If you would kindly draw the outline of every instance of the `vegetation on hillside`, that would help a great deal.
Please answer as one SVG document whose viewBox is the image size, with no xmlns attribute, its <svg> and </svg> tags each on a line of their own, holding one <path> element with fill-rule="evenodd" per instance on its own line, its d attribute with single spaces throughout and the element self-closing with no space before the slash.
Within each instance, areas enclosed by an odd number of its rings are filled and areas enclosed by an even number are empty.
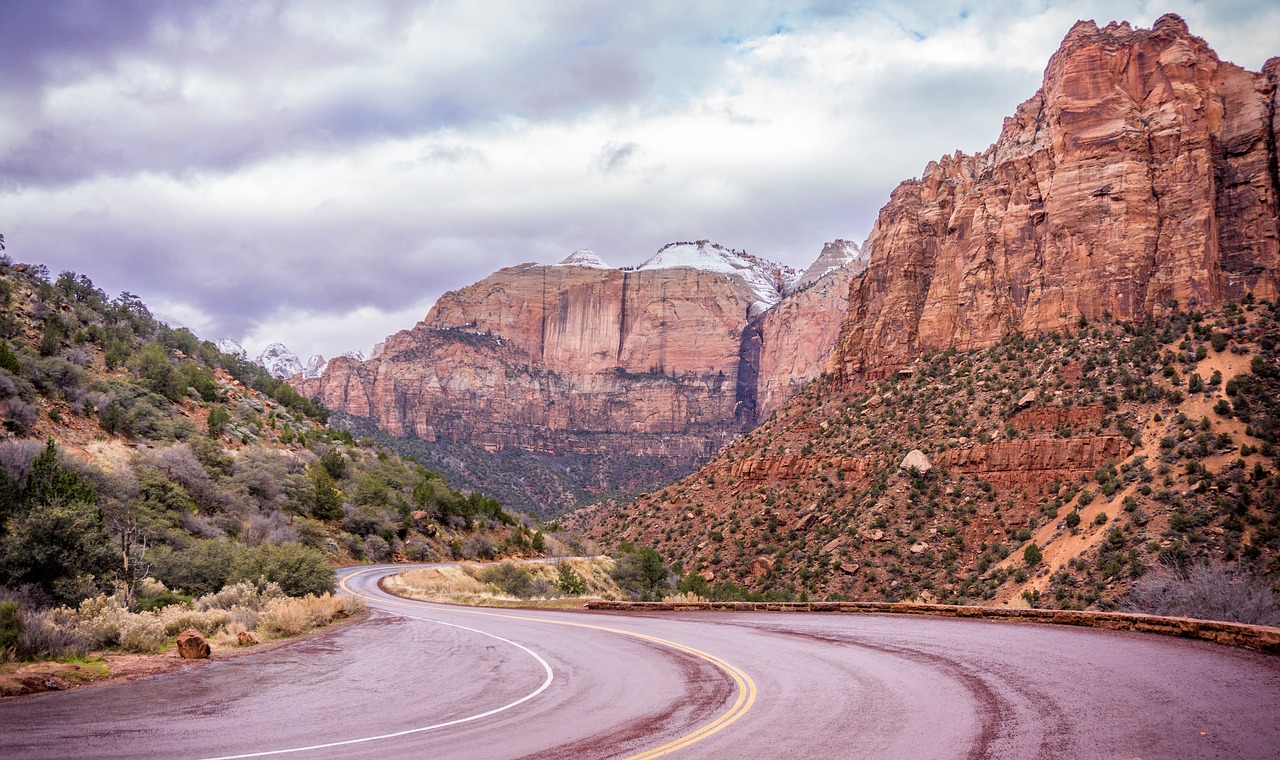
<svg viewBox="0 0 1280 760">
<path fill-rule="evenodd" d="M 574 508 L 608 498 L 621 500 L 633 498 L 645 490 L 668 482 L 662 478 L 673 474 L 672 462 L 662 457 L 608 451 L 603 447 L 590 453 L 560 452 L 554 455 L 510 447 L 495 451 L 464 442 L 436 441 L 428 442 L 411 436 L 402 438 L 387 434 L 367 419 L 335 412 L 331 424 L 409 457 L 444 475 L 455 487 L 483 491 L 507 505 L 543 519 L 555 518 Z M 692 473 L 695 462 L 673 472 L 677 478 Z M 621 490 L 611 491 L 611 484 L 621 484 Z M 589 481 L 587 473 L 595 473 Z"/>
<path fill-rule="evenodd" d="M 248 584 L 261 594 L 273 589 L 288 597 L 324 598 L 334 587 L 333 565 L 363 561 L 473 559 L 536 555 L 573 549 L 479 492 L 459 493 L 438 474 L 375 443 L 327 426 L 327 411 L 259 368 L 156 320 L 138 298 L 127 293 L 111 300 L 85 276 L 66 272 L 52 279 L 45 268 L 0 259 L 0 596 L 7 633 L 0 633 L 0 654 L 27 656 L 123 641 L 119 635 L 93 636 L 77 620 L 93 618 L 104 608 L 119 620 L 172 606 L 196 609 L 211 595 Z M 54 623 L 65 625 L 60 639 L 48 632 Z M 137 625 L 155 632 L 157 623 L 136 619 Z"/>
<path fill-rule="evenodd" d="M 605 505 L 570 518 L 607 545 L 630 541 L 655 547 L 685 573 L 684 587 L 701 586 L 704 594 L 1022 604 L 1066 608 L 1141 607 L 1128 593 L 1138 579 L 1157 569 L 1181 583 L 1205 565 L 1275 584 L 1280 563 L 1280 306 L 1247 300 L 1213 313 L 1173 311 L 1169 317 L 1137 324 L 1081 320 L 1077 330 L 1032 337 L 1013 334 L 988 349 L 934 351 L 886 379 L 855 387 L 822 377 L 756 430 L 735 442 L 698 473 L 630 505 Z M 899 467 L 910 450 L 919 448 L 936 466 L 925 474 Z M 1105 445 L 1119 452 L 1113 459 L 1079 465 Z"/>
</svg>

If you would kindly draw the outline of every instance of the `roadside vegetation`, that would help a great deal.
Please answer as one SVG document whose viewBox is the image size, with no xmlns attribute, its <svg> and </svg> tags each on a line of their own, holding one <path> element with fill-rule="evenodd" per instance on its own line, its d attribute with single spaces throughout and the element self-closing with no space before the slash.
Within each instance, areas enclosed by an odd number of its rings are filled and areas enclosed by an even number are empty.
<svg viewBox="0 0 1280 760">
<path fill-rule="evenodd" d="M 571 558 L 533 562 L 465 563 L 435 568 L 415 568 L 387 578 L 382 583 L 387 592 L 419 600 L 474 606 L 509 607 L 580 607 L 589 599 L 618 599 L 626 597 L 612 577 L 617 564 L 610 556 L 586 559 Z"/>
<path fill-rule="evenodd" d="M 96 651 L 111 650 L 138 653 L 166 652 L 180 632 L 194 628 L 218 648 L 236 647 L 295 635 L 348 617 L 363 607 L 359 600 L 322 593 L 290 598 L 275 582 L 259 585 L 242 581 L 193 600 L 179 598 L 160 583 L 149 579 L 142 584 L 141 606 L 132 610 L 122 594 L 93 596 L 73 607 L 25 608 L 12 600 L 0 602 L 0 640 L 9 659 L 27 660 L 83 658 Z"/>
</svg>

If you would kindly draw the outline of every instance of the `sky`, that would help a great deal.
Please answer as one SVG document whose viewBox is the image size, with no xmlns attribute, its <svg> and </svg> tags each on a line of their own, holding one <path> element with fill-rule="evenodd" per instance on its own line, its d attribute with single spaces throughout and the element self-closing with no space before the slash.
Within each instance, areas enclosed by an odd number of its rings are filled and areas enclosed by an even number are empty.
<svg viewBox="0 0 1280 760">
<path fill-rule="evenodd" d="M 235 338 L 253 354 L 280 340 L 301 356 L 362 350 L 421 319 L 440 294 L 522 262 L 552 263 L 587 247 L 613 266 L 638 265 L 668 242 L 706 239 L 802 269 L 834 238 L 863 241 L 892 188 L 944 154 L 982 151 L 997 138 L 1003 118 L 1038 89 L 1049 57 L 1078 18 L 1148 27 L 1163 13 L 1176 12 L 1224 58 L 1254 71 L 1279 50 L 1280 2 L 1246 1 L 1045 0 L 881 2 L 491 0 L 454 1 L 247 0 L 182 3 L 138 0 L 2 0 L 0 18 L 0 228 L 12 259 L 85 274 L 111 296 L 125 290 L 141 296 L 157 316 L 207 339 Z"/>
</svg>

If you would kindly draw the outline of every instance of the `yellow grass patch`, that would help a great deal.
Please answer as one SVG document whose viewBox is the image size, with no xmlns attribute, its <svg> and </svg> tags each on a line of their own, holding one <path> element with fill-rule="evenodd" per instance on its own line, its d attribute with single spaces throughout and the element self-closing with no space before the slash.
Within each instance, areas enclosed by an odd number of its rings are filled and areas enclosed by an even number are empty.
<svg viewBox="0 0 1280 760">
<path fill-rule="evenodd" d="M 617 586 L 610 575 L 615 563 L 608 556 L 589 559 L 570 559 L 542 562 L 500 563 L 465 563 L 434 568 L 416 568 L 385 578 L 382 583 L 387 592 L 413 599 L 470 606 L 521 607 L 581 607 L 591 599 L 620 599 L 626 596 Z M 496 585 L 481 580 L 493 569 L 504 564 L 513 565 L 529 574 L 537 592 L 528 597 L 514 596 Z M 562 565 L 569 567 L 582 580 L 585 592 L 578 596 L 567 596 L 558 585 Z"/>
</svg>

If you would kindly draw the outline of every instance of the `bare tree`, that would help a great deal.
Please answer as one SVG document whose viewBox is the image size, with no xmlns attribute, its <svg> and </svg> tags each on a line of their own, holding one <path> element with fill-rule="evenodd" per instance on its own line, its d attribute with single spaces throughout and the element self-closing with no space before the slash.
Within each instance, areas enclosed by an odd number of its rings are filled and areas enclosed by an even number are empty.
<svg viewBox="0 0 1280 760">
<path fill-rule="evenodd" d="M 116 549 L 120 556 L 121 580 L 125 596 L 126 609 L 135 610 L 137 606 L 136 591 L 139 582 L 151 574 L 151 565 L 146 558 L 149 542 L 148 537 L 142 529 L 131 504 L 126 503 L 118 505 L 117 509 L 108 511 L 107 522 L 117 540 Z"/>
</svg>

